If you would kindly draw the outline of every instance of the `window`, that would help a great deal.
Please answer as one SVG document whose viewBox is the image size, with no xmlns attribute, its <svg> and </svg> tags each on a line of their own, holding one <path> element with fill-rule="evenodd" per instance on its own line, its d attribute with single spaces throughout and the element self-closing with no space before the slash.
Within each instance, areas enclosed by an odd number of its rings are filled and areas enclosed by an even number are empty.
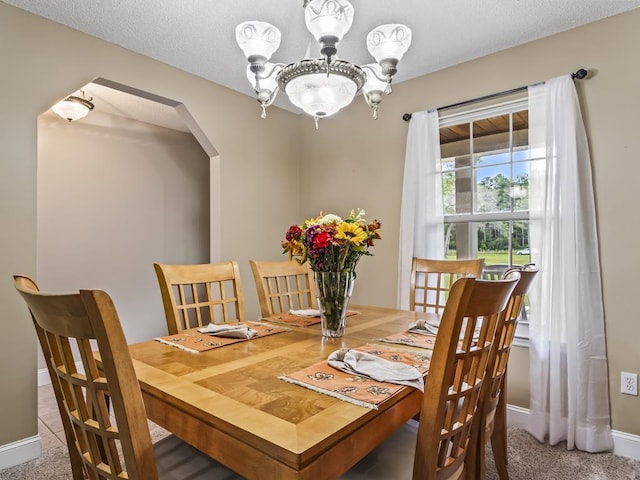
<svg viewBox="0 0 640 480">
<path fill-rule="evenodd" d="M 530 158 L 528 143 L 528 120 L 527 99 L 521 99 L 496 106 L 440 117 L 441 166 L 446 258 L 483 258 L 485 262 L 484 278 L 497 279 L 510 267 L 530 263 L 529 226 L 529 174 L 532 163 L 539 160 Z M 528 339 L 528 324 L 525 311 L 520 321 L 516 336 L 522 340 Z"/>
</svg>

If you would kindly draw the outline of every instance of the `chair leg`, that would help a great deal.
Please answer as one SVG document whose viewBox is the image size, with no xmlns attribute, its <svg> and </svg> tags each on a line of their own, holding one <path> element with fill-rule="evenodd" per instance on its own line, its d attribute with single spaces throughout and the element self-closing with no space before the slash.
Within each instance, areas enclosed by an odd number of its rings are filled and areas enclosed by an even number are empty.
<svg viewBox="0 0 640 480">
<path fill-rule="evenodd" d="M 484 480 L 486 477 L 486 471 L 485 458 L 486 444 L 488 440 L 486 433 L 486 427 L 483 423 L 482 428 L 479 436 L 479 440 L 477 444 L 476 453 L 475 477 L 479 480 Z"/>
<path fill-rule="evenodd" d="M 68 448 L 73 480 L 85 480 L 86 478 L 84 473 L 82 460 L 79 455 L 78 451 L 73 447 Z M 67 441 L 69 441 L 69 437 L 67 437 Z M 73 446 L 73 443 L 69 444 Z"/>
<path fill-rule="evenodd" d="M 509 478 L 507 468 L 508 461 L 507 456 L 507 442 L 506 407 L 505 392 L 503 391 L 500 396 L 497 407 L 494 422 L 494 427 L 491 438 L 492 449 L 497 471 L 499 475 L 500 480 L 508 480 Z"/>
</svg>

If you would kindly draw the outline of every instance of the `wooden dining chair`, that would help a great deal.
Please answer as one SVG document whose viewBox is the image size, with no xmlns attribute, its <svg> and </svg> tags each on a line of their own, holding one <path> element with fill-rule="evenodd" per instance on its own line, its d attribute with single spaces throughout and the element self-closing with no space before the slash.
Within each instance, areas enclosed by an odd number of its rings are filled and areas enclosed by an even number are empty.
<svg viewBox="0 0 640 480">
<path fill-rule="evenodd" d="M 482 272 L 482 279 L 489 280 L 499 280 L 503 278 L 506 271 L 512 267 L 507 264 L 491 264 L 489 265 L 484 265 Z"/>
<path fill-rule="evenodd" d="M 169 334 L 176 334 L 184 330 L 207 325 L 211 323 L 221 323 L 245 320 L 244 303 L 239 268 L 237 262 L 233 261 L 210 264 L 180 265 L 154 264 L 160 288 Z"/>
<path fill-rule="evenodd" d="M 425 259 L 413 257 L 410 284 L 410 310 L 428 312 L 438 314 L 442 312 L 446 303 L 451 285 L 459 278 L 469 276 L 481 279 L 484 263 L 484 259 L 456 260 L 447 260 Z"/>
<path fill-rule="evenodd" d="M 473 472 L 465 465 L 467 454 L 471 445 L 471 429 L 478 411 L 481 389 L 486 375 L 488 358 L 495 337 L 496 327 L 500 314 L 505 307 L 517 282 L 518 278 L 496 281 L 488 281 L 471 278 L 461 278 L 452 285 L 447 303 L 443 312 L 425 384 L 419 423 L 411 420 L 342 477 L 346 480 L 365 478 L 372 480 L 409 477 L 408 466 L 413 464 L 413 479 L 439 480 L 468 478 L 473 480 Z"/>
<path fill-rule="evenodd" d="M 106 292 L 95 290 L 80 290 L 79 293 L 56 295 L 40 293 L 36 284 L 27 276 L 15 275 L 14 284 L 28 306 L 48 369 L 63 425 L 74 480 L 146 480 L 188 478 L 192 479 L 217 478 L 242 478 L 172 435 L 152 445 L 144 404 L 124 334 L 114 304 Z M 94 347 L 100 356 L 101 368 L 97 363 L 94 356 Z M 74 348 L 78 353 L 80 368 L 73 354 Z"/>
<path fill-rule="evenodd" d="M 259 261 L 249 260 L 253 274 L 258 295 L 262 317 L 266 317 L 280 313 L 287 313 L 292 309 L 297 310 L 315 308 L 315 289 L 312 271 L 305 265 L 301 265 L 295 261 Z"/>
<path fill-rule="evenodd" d="M 528 265 L 523 268 L 516 267 L 506 271 L 503 278 L 508 279 L 514 276 L 519 276 L 519 280 L 513 291 L 506 308 L 501 314 L 496 330 L 496 339 L 489 354 L 487 379 L 482 389 L 479 408 L 481 413 L 477 418 L 473 431 L 472 442 L 475 446 L 470 455 L 469 462 L 474 465 L 475 478 L 479 480 L 484 479 L 486 475 L 485 466 L 485 445 L 490 439 L 492 446 L 492 451 L 497 470 L 501 480 L 508 480 L 507 463 L 507 443 L 506 376 L 509 356 L 519 318 L 523 310 L 526 296 L 538 271 L 533 265 Z"/>
</svg>

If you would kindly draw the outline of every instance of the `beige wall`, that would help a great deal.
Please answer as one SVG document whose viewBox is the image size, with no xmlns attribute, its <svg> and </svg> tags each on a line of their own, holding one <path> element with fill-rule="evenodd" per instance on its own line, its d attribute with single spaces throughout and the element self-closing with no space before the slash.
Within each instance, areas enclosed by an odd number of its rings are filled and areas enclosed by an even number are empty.
<svg viewBox="0 0 640 480">
<path fill-rule="evenodd" d="M 37 253 L 37 279 L 42 290 L 52 292 L 71 292 L 83 288 L 98 288 L 109 292 L 116 305 L 128 342 L 132 343 L 168 333 L 153 263 L 208 263 L 210 258 L 209 227 L 209 158 L 193 135 L 101 112 L 96 110 L 82 121 L 68 122 L 50 111 L 38 118 Z M 45 368 L 44 359 L 39 357 L 39 368 Z"/>
<path fill-rule="evenodd" d="M 0 122 L 0 325 L 4 333 L 0 338 L 0 380 L 5 387 L 0 390 L 0 446 L 36 435 L 36 339 L 24 304 L 13 288 L 11 275 L 20 272 L 36 276 L 36 193 L 37 117 L 63 96 L 98 77 L 104 78 L 183 103 L 219 153 L 221 166 L 221 257 L 238 259 L 246 288 L 248 315 L 255 316 L 259 312 L 248 262 L 249 258 L 280 259 L 279 242 L 285 229 L 299 214 L 299 191 L 298 187 L 300 148 L 297 116 L 278 109 L 270 109 L 268 121 L 260 119 L 259 107 L 255 100 L 176 69 L 0 3 L 0 103 L 2 110 Z M 239 75 L 245 71 L 239 65 Z"/>
<path fill-rule="evenodd" d="M 640 163 L 637 158 L 640 147 L 639 123 L 640 97 L 637 86 L 640 67 L 636 48 L 640 42 L 640 10 L 631 12 L 450 68 L 394 86 L 394 93 L 383 101 L 377 121 L 370 120 L 368 108 L 361 99 L 333 119 L 323 122 L 317 132 L 310 126 L 302 129 L 304 150 L 301 176 L 307 183 L 302 208 L 308 216 L 320 209 L 343 211 L 351 207 L 362 207 L 382 221 L 382 240 L 375 248 L 375 257 L 362 259 L 354 300 L 381 305 L 394 305 L 396 289 L 399 215 L 405 144 L 408 124 L 400 119 L 403 113 L 435 108 L 479 96 L 541 81 L 574 71 L 581 67 L 589 69 L 594 77 L 578 83 L 591 146 L 599 227 L 602 272 L 603 276 L 613 429 L 640 435 L 640 398 L 620 394 L 620 370 L 640 372 L 640 317 L 634 301 L 640 262 L 638 239 L 640 235 L 635 195 L 640 175 Z M 528 407 L 528 350 L 516 349 L 510 374 L 509 402 Z"/>
<path fill-rule="evenodd" d="M 99 76 L 185 103 L 221 156 L 222 258 L 236 258 L 241 264 L 250 316 L 258 311 L 246 263 L 249 258 L 279 259 L 279 242 L 286 227 L 295 220 L 316 214 L 320 209 L 346 214 L 351 207 L 362 207 L 383 222 L 383 240 L 374 248 L 375 257 L 364 258 L 359 269 L 354 301 L 390 306 L 396 303 L 397 259 L 400 198 L 407 127 L 401 113 L 441 106 L 481 95 L 540 81 L 584 67 L 596 74 L 580 86 L 591 141 L 600 233 L 611 385 L 613 428 L 640 435 L 640 399 L 619 394 L 619 370 L 640 372 L 640 318 L 632 303 L 635 274 L 640 269 L 637 214 L 631 210 L 640 166 L 634 155 L 640 150 L 636 113 L 640 108 L 636 84 L 639 73 L 636 48 L 640 41 L 640 10 L 567 32 L 400 84 L 382 104 L 379 119 L 375 123 L 362 99 L 334 118 L 322 122 L 317 132 L 311 120 L 272 108 L 267 121 L 260 121 L 256 101 L 178 70 L 44 20 L 0 3 L 0 56 L 3 73 L 0 77 L 0 134 L 2 153 L 0 164 L 0 325 L 11 334 L 0 337 L 0 379 L 13 387 L 0 390 L 0 446 L 36 434 L 35 375 L 35 338 L 23 304 L 13 291 L 10 274 L 17 272 L 36 273 L 36 118 L 60 97 Z M 520 349 L 514 358 L 510 401 L 526 406 L 526 350 Z"/>
</svg>

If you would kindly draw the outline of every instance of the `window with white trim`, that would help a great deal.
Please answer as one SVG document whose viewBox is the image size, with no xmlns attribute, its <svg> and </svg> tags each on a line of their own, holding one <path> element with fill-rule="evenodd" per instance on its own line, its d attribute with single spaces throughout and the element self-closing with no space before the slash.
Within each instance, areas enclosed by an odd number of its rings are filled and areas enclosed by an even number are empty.
<svg viewBox="0 0 640 480">
<path fill-rule="evenodd" d="M 530 264 L 529 225 L 529 173 L 532 162 L 539 161 L 530 157 L 528 145 L 528 115 L 527 98 L 483 108 L 440 117 L 441 168 L 446 258 L 454 259 L 483 258 L 485 262 L 484 278 L 499 279 L 509 267 Z M 526 307 L 516 333 L 516 340 L 526 345 L 529 337 Z"/>
</svg>

